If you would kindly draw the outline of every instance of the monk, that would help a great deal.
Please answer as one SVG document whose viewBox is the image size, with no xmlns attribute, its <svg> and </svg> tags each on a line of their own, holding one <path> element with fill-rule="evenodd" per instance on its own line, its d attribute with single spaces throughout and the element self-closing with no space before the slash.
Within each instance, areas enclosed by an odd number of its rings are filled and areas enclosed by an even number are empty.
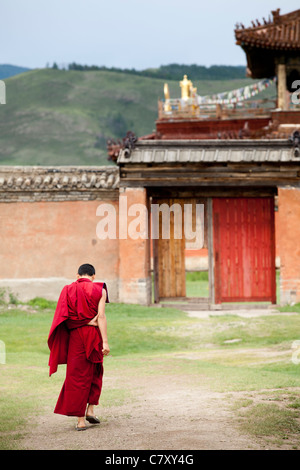
<svg viewBox="0 0 300 470">
<path fill-rule="evenodd" d="M 54 412 L 60 414 L 68 416 L 76 416 L 78 420 L 76 428 L 79 431 L 87 429 L 85 419 L 91 423 L 100 423 L 99 419 L 94 415 L 94 406 L 98 404 L 102 388 L 103 370 L 103 356 L 107 356 L 110 351 L 107 335 L 107 321 L 105 313 L 105 303 L 109 303 L 107 287 L 104 282 L 93 282 L 95 277 L 95 268 L 89 264 L 84 264 L 79 267 L 76 281 L 63 288 L 58 301 L 48 339 L 48 345 L 50 350 L 49 367 L 49 376 L 55 373 L 59 364 L 67 364 L 66 373 L 66 378 L 59 396 Z"/>
</svg>

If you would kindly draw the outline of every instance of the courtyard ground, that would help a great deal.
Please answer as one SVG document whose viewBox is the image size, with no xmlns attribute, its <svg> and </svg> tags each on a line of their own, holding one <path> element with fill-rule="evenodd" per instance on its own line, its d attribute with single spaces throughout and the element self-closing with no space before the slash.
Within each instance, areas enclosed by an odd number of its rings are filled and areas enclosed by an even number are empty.
<svg viewBox="0 0 300 470">
<path fill-rule="evenodd" d="M 266 309 L 228 312 L 180 312 L 173 309 L 118 305 L 108 305 L 107 312 L 111 342 L 111 357 L 105 358 L 105 371 L 102 398 L 95 412 L 101 419 L 101 425 L 88 425 L 86 432 L 75 431 L 76 418 L 54 415 L 53 410 L 64 379 L 65 366 L 60 366 L 58 372 L 49 379 L 47 366 L 48 352 L 44 344 L 53 311 L 47 307 L 25 306 L 3 311 L 0 317 L 2 324 L 1 334 L 7 345 L 7 362 L 1 365 L 2 413 L 4 420 L 1 424 L 1 448 L 67 450 L 205 450 L 296 449 L 300 447 L 300 376 L 297 361 L 292 361 L 294 342 L 300 338 L 299 313 Z"/>
</svg>

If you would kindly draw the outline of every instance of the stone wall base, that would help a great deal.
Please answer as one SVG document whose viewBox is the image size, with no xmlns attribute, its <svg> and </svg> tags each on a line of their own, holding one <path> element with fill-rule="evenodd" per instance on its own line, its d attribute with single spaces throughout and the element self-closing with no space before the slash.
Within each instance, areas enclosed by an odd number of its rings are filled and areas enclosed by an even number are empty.
<svg viewBox="0 0 300 470">
<path fill-rule="evenodd" d="M 151 278 L 146 278 L 144 279 L 137 279 L 126 281 L 120 279 L 120 288 L 119 303 L 128 303 L 144 305 L 151 305 L 151 291 L 152 293 L 151 284 Z"/>
<path fill-rule="evenodd" d="M 64 286 L 73 282 L 74 282 L 74 279 L 60 278 L 51 278 L 11 279 L 0 279 L 0 290 L 3 292 L 5 301 L 9 301 L 9 294 L 11 294 L 18 300 L 22 302 L 27 302 L 36 297 L 41 297 L 50 300 L 57 301 L 61 291 Z M 118 281 L 105 279 L 108 288 L 109 298 L 110 302 L 118 302 Z M 102 280 L 95 279 L 95 281 L 100 281 Z"/>
<path fill-rule="evenodd" d="M 300 296 L 300 280 L 298 279 L 294 279 L 282 280 L 281 278 L 280 285 L 280 304 L 284 306 L 285 305 L 293 305 L 299 302 Z"/>
</svg>

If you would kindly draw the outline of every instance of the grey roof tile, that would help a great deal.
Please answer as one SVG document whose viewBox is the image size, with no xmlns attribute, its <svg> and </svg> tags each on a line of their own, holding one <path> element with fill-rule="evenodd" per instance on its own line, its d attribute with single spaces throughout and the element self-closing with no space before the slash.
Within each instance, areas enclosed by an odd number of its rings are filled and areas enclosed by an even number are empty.
<svg viewBox="0 0 300 470">
<path fill-rule="evenodd" d="M 132 151 L 130 155 L 126 156 L 123 150 L 121 151 L 117 162 L 121 164 L 132 163 L 155 163 L 159 164 L 166 163 L 192 163 L 237 162 L 296 162 L 300 162 L 300 158 L 295 156 L 292 145 L 287 141 L 283 140 L 249 141 L 242 140 L 238 141 L 222 141 L 218 140 L 212 141 L 179 141 L 140 141 Z"/>
</svg>

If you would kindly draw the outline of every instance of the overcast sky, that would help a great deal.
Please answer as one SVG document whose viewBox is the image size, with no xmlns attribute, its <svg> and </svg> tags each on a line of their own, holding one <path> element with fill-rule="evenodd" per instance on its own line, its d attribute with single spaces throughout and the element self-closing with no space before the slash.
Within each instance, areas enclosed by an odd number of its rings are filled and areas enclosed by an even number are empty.
<svg viewBox="0 0 300 470">
<path fill-rule="evenodd" d="M 140 69 L 174 63 L 206 65 L 222 64 L 227 65 L 245 65 L 245 55 L 239 46 L 236 46 L 233 32 L 236 22 L 242 22 L 246 26 L 251 26 L 251 20 L 267 18 L 272 10 L 280 8 L 282 15 L 300 8 L 299 0 L 205 0 L 36 0 L 0 0 L 1 21 L 0 40 L 1 45 L 0 64 L 11 64 L 34 68 L 45 67 L 47 63 L 68 64 L 72 62 L 91 65 L 100 65 Z"/>
</svg>

